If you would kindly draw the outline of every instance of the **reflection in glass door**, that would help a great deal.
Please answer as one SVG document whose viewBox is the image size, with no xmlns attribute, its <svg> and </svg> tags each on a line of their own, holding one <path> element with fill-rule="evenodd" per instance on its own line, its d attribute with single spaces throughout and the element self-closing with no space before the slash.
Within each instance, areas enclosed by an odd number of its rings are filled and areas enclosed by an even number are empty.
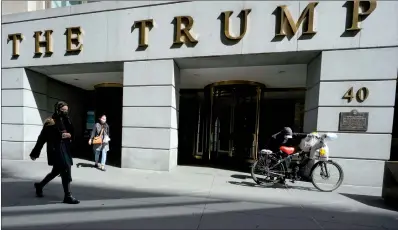
<svg viewBox="0 0 398 230">
<path fill-rule="evenodd" d="M 255 82 L 245 81 L 226 81 L 212 84 L 205 88 L 205 99 L 200 111 L 197 140 L 196 155 L 203 155 L 203 159 L 209 160 L 226 156 L 241 160 L 255 159 L 257 155 L 260 105 L 263 85 Z"/>
<path fill-rule="evenodd" d="M 219 89 L 215 89 L 213 96 L 213 102 L 211 131 L 212 135 L 211 140 L 211 152 L 218 154 L 223 154 L 230 155 L 232 146 L 231 139 L 231 133 L 233 129 L 233 123 L 234 109 L 233 98 L 230 92 L 225 92 Z"/>
<path fill-rule="evenodd" d="M 239 154 L 241 158 L 249 159 L 253 159 L 257 154 L 252 154 L 256 151 L 257 143 L 257 127 L 256 129 L 258 123 L 257 118 L 257 113 L 259 112 L 257 108 L 257 90 L 252 87 L 245 87 L 235 92 L 235 109 L 234 114 L 235 114 L 233 122 L 235 127 L 234 134 L 234 150 Z"/>
</svg>

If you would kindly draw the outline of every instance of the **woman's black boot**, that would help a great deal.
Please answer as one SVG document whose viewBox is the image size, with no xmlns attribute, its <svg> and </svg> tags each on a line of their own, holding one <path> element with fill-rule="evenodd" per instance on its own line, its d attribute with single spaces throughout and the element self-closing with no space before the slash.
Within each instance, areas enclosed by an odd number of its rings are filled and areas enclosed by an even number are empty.
<svg viewBox="0 0 398 230">
<path fill-rule="evenodd" d="M 70 188 L 70 181 L 64 179 L 62 182 L 64 190 L 65 197 L 64 198 L 63 203 L 70 204 L 78 204 L 81 202 L 75 198 L 71 195 Z"/>
<path fill-rule="evenodd" d="M 71 195 L 70 194 L 66 194 L 64 198 L 63 203 L 70 204 L 78 204 L 81 202 L 75 198 Z"/>
<path fill-rule="evenodd" d="M 34 185 L 36 192 L 36 196 L 39 197 L 43 197 L 43 190 L 41 185 L 39 184 L 41 183 L 35 183 Z"/>
</svg>

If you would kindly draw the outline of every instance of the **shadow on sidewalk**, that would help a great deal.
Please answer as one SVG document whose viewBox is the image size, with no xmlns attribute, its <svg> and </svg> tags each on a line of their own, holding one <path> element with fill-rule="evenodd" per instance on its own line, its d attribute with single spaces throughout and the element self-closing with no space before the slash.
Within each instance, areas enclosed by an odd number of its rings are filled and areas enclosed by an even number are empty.
<svg viewBox="0 0 398 230">
<path fill-rule="evenodd" d="M 268 188 L 279 189 L 294 189 L 308 191 L 321 192 L 315 188 L 309 187 L 300 186 L 296 185 L 295 186 L 286 184 L 282 184 L 278 183 L 275 184 L 270 186 L 262 185 L 258 185 L 258 184 L 254 182 L 242 181 L 236 182 L 238 181 L 228 181 L 228 183 L 235 185 L 243 186 L 248 187 Z"/>
<path fill-rule="evenodd" d="M 45 198 L 34 198 L 33 182 L 22 178 L 14 178 L 11 173 L 2 172 L 9 180 L 2 182 L 2 229 L 59 229 L 198 229 L 290 229 L 334 229 L 338 228 L 365 229 L 369 227 L 381 229 L 394 229 L 398 224 L 396 212 L 370 213 L 365 213 L 365 209 L 353 211 L 349 206 L 337 208 L 333 207 L 315 206 L 307 207 L 259 202 L 245 202 L 221 198 L 216 199 L 160 192 L 139 191 L 135 189 L 106 188 L 87 185 L 73 184 L 72 188 L 73 194 L 83 202 L 79 205 L 48 205 L 60 202 L 63 194 L 60 179 L 55 179 L 45 190 Z"/>
<path fill-rule="evenodd" d="M 30 206 L 52 204 L 63 202 L 63 189 L 61 183 L 61 178 L 57 177 L 44 187 L 44 198 L 36 198 L 35 193 L 34 184 L 36 181 L 19 177 L 8 171 L 2 169 L 2 207 L 21 206 Z M 173 196 L 171 194 L 141 191 L 117 189 L 105 187 L 100 185 L 96 186 L 88 185 L 83 185 L 72 182 L 71 187 L 72 194 L 77 198 L 82 201 L 98 200 L 117 199 L 140 198 Z"/>
<path fill-rule="evenodd" d="M 63 191 L 60 178 L 57 177 L 44 187 L 44 198 L 39 198 L 35 197 L 34 181 L 17 179 L 14 181 L 2 182 L 2 207 L 21 206 L 42 205 L 60 203 L 63 199 Z M 86 186 L 72 183 L 71 188 L 72 194 L 77 198 L 82 201 L 98 200 L 119 199 L 139 198 L 160 197 L 171 196 L 170 194 L 149 192 L 145 192 L 130 190 L 126 190 L 98 187 L 88 185 Z"/>
<path fill-rule="evenodd" d="M 144 202 L 137 202 L 132 199 L 124 199 L 116 205 L 107 206 L 87 207 L 80 205 L 73 206 L 69 205 L 43 208 L 36 210 L 29 207 L 21 207 L 16 210 L 8 209 L 2 211 L 3 219 L 2 229 L 14 230 L 19 229 L 126 229 L 393 229 L 398 226 L 398 222 L 393 215 L 358 212 L 353 212 L 349 210 L 336 210 L 330 207 L 304 208 L 297 206 L 288 206 L 265 204 L 235 202 L 218 200 L 214 201 L 205 199 L 188 202 L 183 197 L 163 198 L 161 203 L 157 203 L 156 200 Z"/>
<path fill-rule="evenodd" d="M 396 207 L 391 206 L 386 203 L 382 197 L 377 196 L 361 195 L 353 194 L 339 193 L 342 195 L 349 198 L 357 201 L 363 204 L 374 207 L 384 209 L 398 212 L 398 208 Z"/>
<path fill-rule="evenodd" d="M 230 176 L 232 177 L 232 178 L 244 180 L 249 179 L 252 177 L 248 175 L 239 174 L 235 174 Z"/>
<path fill-rule="evenodd" d="M 95 168 L 95 164 L 93 162 L 92 164 L 88 163 L 77 163 L 76 166 L 78 168 L 82 167 L 83 168 Z"/>
<path fill-rule="evenodd" d="M 2 168 L 1 171 L 1 175 L 3 179 L 16 178 L 16 174 L 15 176 L 14 173 L 11 172 L 6 170 L 7 169 Z"/>
</svg>

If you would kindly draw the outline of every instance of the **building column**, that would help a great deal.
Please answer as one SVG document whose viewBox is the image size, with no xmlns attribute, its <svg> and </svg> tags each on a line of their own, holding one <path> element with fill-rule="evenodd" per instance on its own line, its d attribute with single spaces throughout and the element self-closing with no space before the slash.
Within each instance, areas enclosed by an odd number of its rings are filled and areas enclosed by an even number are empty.
<svg viewBox="0 0 398 230">
<path fill-rule="evenodd" d="M 179 79 L 179 69 L 173 60 L 156 60 L 152 61 L 148 61 L 128 62 L 124 63 L 123 96 L 123 117 L 122 140 L 122 168 L 130 168 L 163 171 L 169 171 L 177 165 L 178 131 Z"/>
<path fill-rule="evenodd" d="M 22 160 L 27 159 L 36 142 L 43 125 L 42 121 L 48 116 L 47 107 L 47 81 L 46 77 L 23 68 L 13 68 L 9 69 L 2 69 L 2 123 L 1 127 L 2 135 L 2 159 Z M 40 159 L 45 159 L 46 152 L 44 147 Z"/>
<path fill-rule="evenodd" d="M 2 144 L 2 159 L 23 160 L 30 159 L 29 155 L 35 144 L 43 126 L 43 121 L 53 114 L 55 103 L 60 100 L 66 101 L 70 106 L 70 117 L 75 126 L 75 134 L 77 139 L 81 138 L 83 134 L 82 123 L 83 125 L 82 117 L 84 105 L 80 99 L 85 97 L 81 90 L 76 88 L 51 79 L 45 75 L 23 68 L 12 68 L 8 69 L 2 69 L 2 83 L 1 88 L 2 98 L 2 115 L 1 119 L 2 123 L 1 128 L 2 134 L 1 138 Z M 46 146 L 44 146 L 40 157 L 38 161 L 46 161 Z"/>
<path fill-rule="evenodd" d="M 310 132 L 314 131 L 338 133 L 338 139 L 329 143 L 330 151 L 330 156 L 342 166 L 345 174 L 344 183 L 352 185 L 382 187 L 384 164 L 390 156 L 391 141 L 398 61 L 398 48 L 378 48 L 371 49 L 324 51 L 308 65 L 307 87 L 304 126 L 304 132 Z M 341 112 L 350 112 L 354 110 L 369 113 L 367 132 L 355 132 L 339 131 L 339 117 Z M 363 101 L 356 99 L 356 93 L 363 87 L 367 89 L 369 93 L 367 98 Z M 354 98 L 350 100 L 342 98 L 352 86 Z"/>
</svg>

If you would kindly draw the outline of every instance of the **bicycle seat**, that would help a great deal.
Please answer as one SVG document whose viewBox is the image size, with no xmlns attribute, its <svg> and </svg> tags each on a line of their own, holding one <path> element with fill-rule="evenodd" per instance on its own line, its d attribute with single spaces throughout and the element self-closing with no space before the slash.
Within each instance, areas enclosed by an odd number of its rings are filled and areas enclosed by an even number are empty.
<svg viewBox="0 0 398 230">
<path fill-rule="evenodd" d="M 289 155 L 293 154 L 295 152 L 295 148 L 293 147 L 281 146 L 279 149 L 286 154 Z"/>
</svg>

